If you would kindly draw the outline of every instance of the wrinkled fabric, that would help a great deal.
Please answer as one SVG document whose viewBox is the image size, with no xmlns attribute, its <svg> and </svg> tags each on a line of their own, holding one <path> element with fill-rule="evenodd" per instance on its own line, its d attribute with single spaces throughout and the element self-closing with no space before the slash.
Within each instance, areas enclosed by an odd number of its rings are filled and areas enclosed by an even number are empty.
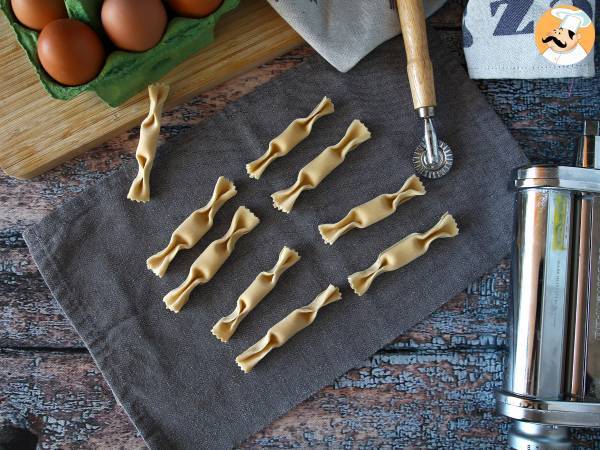
<svg viewBox="0 0 600 450">
<path fill-rule="evenodd" d="M 345 72 L 352 68 L 366 55 L 382 43 L 400 33 L 400 23 L 394 0 L 303 0 L 299 1 L 287 0 L 268 0 L 270 4 L 290 25 L 293 29 L 331 64 L 340 71 Z M 444 4 L 447 0 L 424 0 L 424 8 L 426 16 L 430 16 Z"/>
<path fill-rule="evenodd" d="M 151 448 L 227 448 L 242 441 L 351 368 L 363 366 L 369 356 L 429 314 L 505 257 L 510 251 L 513 199 L 509 186 L 510 170 L 527 162 L 511 135 L 436 35 L 432 34 L 432 55 L 437 81 L 438 106 L 436 115 L 438 133 L 455 151 L 453 171 L 439 181 L 424 181 L 428 194 L 399 207 L 397 212 L 373 226 L 344 235 L 332 246 L 324 244 L 316 227 L 340 218 L 351 208 L 384 192 L 392 192 L 413 173 L 410 156 L 422 137 L 422 124 L 413 111 L 401 38 L 395 38 L 377 49 L 347 74 L 341 74 L 317 55 L 162 146 L 153 169 L 153 199 L 145 205 L 127 201 L 126 194 L 136 166 L 131 163 L 59 208 L 23 234 L 50 291 L 81 336 L 120 403 Z M 165 309 L 161 298 L 184 280 L 192 262 L 210 242 L 225 232 L 236 208 L 245 204 L 261 219 L 259 227 L 238 243 L 232 255 L 210 282 L 195 289 L 186 307 L 177 315 Z M 363 298 L 353 294 L 345 277 L 371 264 L 381 251 L 408 234 L 428 230 L 446 210 L 460 223 L 461 235 L 436 243 L 426 255 L 398 271 L 382 275 Z M 273 209 L 270 194 L 291 184 L 300 168 L 343 135 L 348 123 L 357 118 L 365 122 L 374 137 L 349 154 L 345 162 L 315 189 L 304 193 L 289 215 Z M 165 245 L 173 229 L 193 211 L 207 202 L 219 175 L 232 179 L 240 192 L 216 214 L 214 226 L 195 247 L 176 256 L 162 280 L 146 269 L 146 259 Z M 250 374 L 244 374 L 235 364 L 235 357 L 257 341 L 273 325 L 295 309 L 307 304 L 331 283 L 341 288 L 343 299 L 322 310 L 314 324 L 268 355 Z M 241 325 L 227 345 L 210 334 L 214 322 L 231 311 L 238 297 L 260 271 L 272 266 L 284 244 L 294 248 L 303 257 Z M 325 94 L 335 102 L 336 112 L 319 120 L 312 132 L 294 151 L 274 163 L 259 181 L 248 178 L 244 165 L 263 154 L 270 140 L 295 118 L 305 116 Z"/>
</svg>

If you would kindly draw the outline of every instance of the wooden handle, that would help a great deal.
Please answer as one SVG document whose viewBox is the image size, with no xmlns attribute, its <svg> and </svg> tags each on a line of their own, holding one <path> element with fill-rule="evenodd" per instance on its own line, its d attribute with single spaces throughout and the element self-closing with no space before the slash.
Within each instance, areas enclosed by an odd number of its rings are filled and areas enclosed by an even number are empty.
<svg viewBox="0 0 600 450">
<path fill-rule="evenodd" d="M 407 58 L 407 73 L 411 89 L 413 104 L 415 109 L 423 107 L 435 106 L 436 102 L 434 82 L 432 65 L 428 48 L 423 0 L 396 0 L 401 26 Z"/>
</svg>

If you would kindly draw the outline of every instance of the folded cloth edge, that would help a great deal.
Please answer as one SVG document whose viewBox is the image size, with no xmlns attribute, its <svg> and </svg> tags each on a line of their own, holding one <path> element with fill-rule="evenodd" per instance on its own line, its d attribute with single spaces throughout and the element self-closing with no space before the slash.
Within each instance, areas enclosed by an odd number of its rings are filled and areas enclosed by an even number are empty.
<svg viewBox="0 0 600 450">
<path fill-rule="evenodd" d="M 313 29 L 308 26 L 305 19 L 309 15 L 299 14 L 294 16 L 289 11 L 297 6 L 290 2 L 281 2 L 278 0 L 268 0 L 270 5 L 305 41 L 327 61 L 334 67 L 341 72 L 345 73 L 351 69 L 367 55 L 381 44 L 390 39 L 400 34 L 400 25 L 398 17 L 397 27 L 382 26 L 381 30 L 369 39 L 362 42 L 363 49 L 351 49 L 349 54 L 343 55 L 339 49 L 332 45 L 329 45 L 327 39 L 321 39 L 324 37 L 319 34 L 323 30 Z M 426 17 L 430 16 L 440 9 L 446 2 L 446 0 L 430 0 L 424 3 Z M 381 23 L 374 20 L 372 26 L 381 26 Z M 302 17 L 304 22 L 295 21 L 297 17 Z M 353 34 L 356 32 L 349 27 L 350 33 Z M 307 4 L 312 2 L 301 2 L 301 4 Z M 378 8 L 370 4 L 373 9 Z M 393 12 L 397 15 L 395 8 Z M 392 2 L 396 0 L 389 0 Z"/>
</svg>

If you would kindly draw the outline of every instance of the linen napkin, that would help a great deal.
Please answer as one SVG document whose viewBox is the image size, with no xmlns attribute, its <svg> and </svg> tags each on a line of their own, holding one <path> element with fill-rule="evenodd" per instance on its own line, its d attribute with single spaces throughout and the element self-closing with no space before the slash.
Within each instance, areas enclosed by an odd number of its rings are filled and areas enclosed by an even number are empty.
<svg viewBox="0 0 600 450">
<path fill-rule="evenodd" d="M 353 207 L 382 193 L 395 192 L 412 172 L 411 155 L 422 136 L 422 125 L 412 109 L 401 38 L 394 39 L 375 50 L 348 74 L 341 74 L 317 55 L 161 147 L 152 174 L 152 200 L 146 204 L 133 203 L 125 198 L 136 167 L 129 165 L 73 199 L 23 234 L 49 289 L 82 338 L 120 403 L 151 448 L 227 448 L 240 442 L 346 371 L 364 364 L 370 355 L 425 317 L 508 254 L 510 249 L 513 197 L 509 189 L 510 171 L 527 162 L 509 133 L 438 37 L 431 33 L 438 98 L 437 132 L 455 151 L 455 167 L 441 180 L 425 182 L 428 194 L 400 206 L 396 214 L 364 230 L 353 230 L 331 246 L 323 243 L 316 226 L 337 220 Z M 231 257 L 209 284 L 198 286 L 179 315 L 165 309 L 161 297 L 184 280 L 191 263 L 212 240 L 223 235 L 237 206 L 246 205 L 262 220 L 255 230 L 240 239 Z M 459 237 L 435 242 L 427 254 L 401 270 L 380 276 L 366 295 L 357 298 L 347 285 L 346 276 L 371 265 L 379 252 L 410 233 L 427 231 L 446 210 L 452 212 L 460 227 Z M 214 227 L 197 246 L 178 255 L 162 280 L 146 269 L 145 259 L 165 246 L 173 229 L 192 211 L 207 203 L 218 175 L 229 177 L 240 192 L 217 213 Z M 289 216 L 272 207 L 270 194 L 293 183 L 299 169 L 329 145 L 336 143 L 354 118 L 363 120 L 374 136 L 356 149 L 318 188 L 303 193 Z M 295 309 L 308 303 L 330 283 L 341 287 L 344 298 L 322 310 L 313 324 L 267 356 L 250 374 L 243 374 L 235 364 L 235 357 L 263 336 L 269 327 Z M 296 249 L 303 258 L 282 277 L 276 289 L 246 318 L 228 344 L 221 343 L 209 332 L 216 321 L 233 309 L 237 298 L 259 272 L 271 268 L 284 244 Z M 289 154 L 273 163 L 259 181 L 248 178 L 244 165 L 264 153 L 268 142 L 295 118 L 305 116 L 325 94 L 334 100 L 336 112 L 317 121 L 310 136 Z"/>
<path fill-rule="evenodd" d="M 268 0 L 270 5 L 289 23 L 292 28 L 331 64 L 340 71 L 346 72 L 377 46 L 400 33 L 400 23 L 394 0 L 376 0 L 372 1 L 356 0 L 297 1 L 275 0 Z M 424 0 L 424 8 L 426 16 L 430 16 L 444 4 L 447 0 Z"/>
</svg>

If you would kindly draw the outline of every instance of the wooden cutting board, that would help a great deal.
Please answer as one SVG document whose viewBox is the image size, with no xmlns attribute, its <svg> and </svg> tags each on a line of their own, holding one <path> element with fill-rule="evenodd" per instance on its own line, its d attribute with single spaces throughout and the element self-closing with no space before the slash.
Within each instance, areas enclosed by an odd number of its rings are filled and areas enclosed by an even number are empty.
<svg viewBox="0 0 600 450">
<path fill-rule="evenodd" d="M 19 45 L 4 16 L 0 14 L 0 121 L 0 168 L 10 176 L 25 179 L 38 175 L 138 124 L 147 113 L 148 101 L 146 92 L 141 92 L 117 108 L 108 107 L 93 93 L 85 92 L 69 101 L 52 99 L 43 89 L 23 50 Z M 171 88 L 166 108 L 180 103 L 235 76 L 285 53 L 301 44 L 304 40 L 263 0 L 243 0 L 238 8 L 224 16 L 217 25 L 214 42 L 174 69 L 163 79 Z"/>
</svg>

